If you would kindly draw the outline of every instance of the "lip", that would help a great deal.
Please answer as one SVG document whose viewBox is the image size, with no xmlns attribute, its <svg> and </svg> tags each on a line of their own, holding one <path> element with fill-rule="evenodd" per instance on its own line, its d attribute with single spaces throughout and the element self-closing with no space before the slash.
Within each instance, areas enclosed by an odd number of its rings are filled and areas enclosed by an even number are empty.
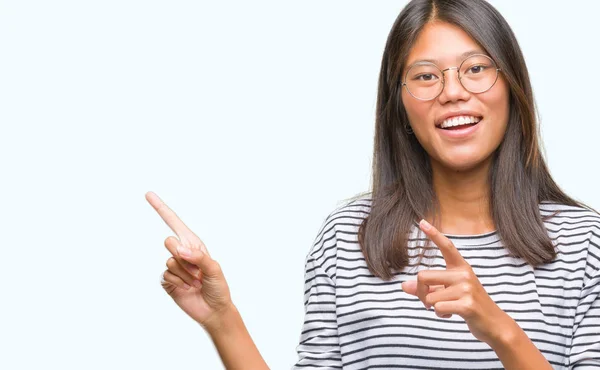
<svg viewBox="0 0 600 370">
<path fill-rule="evenodd" d="M 437 127 L 435 128 L 440 131 L 440 134 L 448 138 L 455 139 L 462 139 L 467 138 L 475 133 L 478 128 L 483 121 L 483 119 L 473 126 L 469 126 L 462 128 L 452 130 L 448 130 Z"/>
<path fill-rule="evenodd" d="M 439 128 L 443 121 L 447 119 L 448 118 L 458 116 L 473 116 L 481 119 L 484 117 L 479 113 L 474 111 L 464 110 L 461 110 L 457 111 L 449 112 L 437 118 L 435 122 L 435 127 Z M 477 126 L 476 124 L 474 127 Z"/>
</svg>

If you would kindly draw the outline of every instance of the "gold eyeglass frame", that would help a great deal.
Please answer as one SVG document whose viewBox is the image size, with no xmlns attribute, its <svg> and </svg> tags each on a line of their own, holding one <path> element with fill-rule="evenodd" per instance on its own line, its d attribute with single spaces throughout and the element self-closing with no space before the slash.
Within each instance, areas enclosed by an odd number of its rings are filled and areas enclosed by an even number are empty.
<svg viewBox="0 0 600 370">
<path fill-rule="evenodd" d="M 436 99 L 444 91 L 445 85 L 445 72 L 449 70 L 455 69 L 457 71 L 458 79 L 462 87 L 467 91 L 474 94 L 480 94 L 488 91 L 494 86 L 498 79 L 499 73 L 502 69 L 498 67 L 496 62 L 492 58 L 487 55 L 483 54 L 472 54 L 463 60 L 458 67 L 449 67 L 443 70 L 438 67 L 435 63 L 427 62 L 419 62 L 411 66 L 407 71 L 404 77 L 404 81 L 402 82 L 401 87 L 405 87 L 407 92 L 416 99 L 423 101 L 428 101 Z M 488 58 L 493 64 L 496 68 L 496 75 L 494 81 L 488 89 L 478 92 L 474 92 L 465 87 L 462 81 L 462 77 L 460 73 L 460 70 L 465 61 L 474 56 L 482 56 Z M 419 65 L 431 65 L 438 69 L 441 73 L 442 79 L 442 88 L 438 94 L 432 98 L 424 99 L 415 96 L 409 89 L 406 81 L 408 74 L 412 68 Z"/>
</svg>

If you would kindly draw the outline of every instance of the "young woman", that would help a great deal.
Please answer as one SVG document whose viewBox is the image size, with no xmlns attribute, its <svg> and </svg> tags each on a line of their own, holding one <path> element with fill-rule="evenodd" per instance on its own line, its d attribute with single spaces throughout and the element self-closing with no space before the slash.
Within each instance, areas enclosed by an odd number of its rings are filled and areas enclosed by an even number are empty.
<svg viewBox="0 0 600 370">
<path fill-rule="evenodd" d="M 400 13 L 388 37 L 380 73 L 376 121 L 372 191 L 355 198 L 328 215 L 306 260 L 305 321 L 298 348 L 297 369 L 442 368 L 479 369 L 600 369 L 600 215 L 563 193 L 551 178 L 539 148 L 536 115 L 528 73 L 519 45 L 504 18 L 484 0 L 412 0 Z M 268 368 L 253 343 L 231 299 L 223 274 L 202 243 L 154 193 L 146 194 L 147 199 L 180 238 L 169 237 L 164 244 L 174 256 L 168 260 L 162 284 L 178 305 L 208 331 L 228 369 L 255 369 Z"/>
</svg>

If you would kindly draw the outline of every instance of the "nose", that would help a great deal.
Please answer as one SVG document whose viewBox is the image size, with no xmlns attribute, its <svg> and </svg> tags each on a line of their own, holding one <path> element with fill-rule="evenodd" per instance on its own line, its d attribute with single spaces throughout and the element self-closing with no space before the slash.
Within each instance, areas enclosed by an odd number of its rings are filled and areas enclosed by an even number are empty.
<svg viewBox="0 0 600 370">
<path fill-rule="evenodd" d="M 438 98 L 442 104 L 448 101 L 468 100 L 470 93 L 462 85 L 458 77 L 458 67 L 450 67 L 442 71 L 444 75 L 444 85 L 442 93 L 440 94 Z M 455 72 L 450 71 L 455 69 Z"/>
</svg>

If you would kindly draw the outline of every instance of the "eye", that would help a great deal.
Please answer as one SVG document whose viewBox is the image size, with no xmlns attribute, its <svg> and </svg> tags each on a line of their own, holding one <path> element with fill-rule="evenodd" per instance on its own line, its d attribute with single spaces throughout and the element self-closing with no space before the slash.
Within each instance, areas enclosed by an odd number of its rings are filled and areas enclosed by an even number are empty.
<svg viewBox="0 0 600 370">
<path fill-rule="evenodd" d="M 467 73 L 478 74 L 486 70 L 488 67 L 484 65 L 474 65 L 467 69 Z"/>
<path fill-rule="evenodd" d="M 433 74 L 429 73 L 425 74 L 421 74 L 414 77 L 414 80 L 428 81 L 432 81 L 435 79 L 437 79 L 437 76 Z M 422 77 L 424 78 L 421 78 Z"/>
</svg>

